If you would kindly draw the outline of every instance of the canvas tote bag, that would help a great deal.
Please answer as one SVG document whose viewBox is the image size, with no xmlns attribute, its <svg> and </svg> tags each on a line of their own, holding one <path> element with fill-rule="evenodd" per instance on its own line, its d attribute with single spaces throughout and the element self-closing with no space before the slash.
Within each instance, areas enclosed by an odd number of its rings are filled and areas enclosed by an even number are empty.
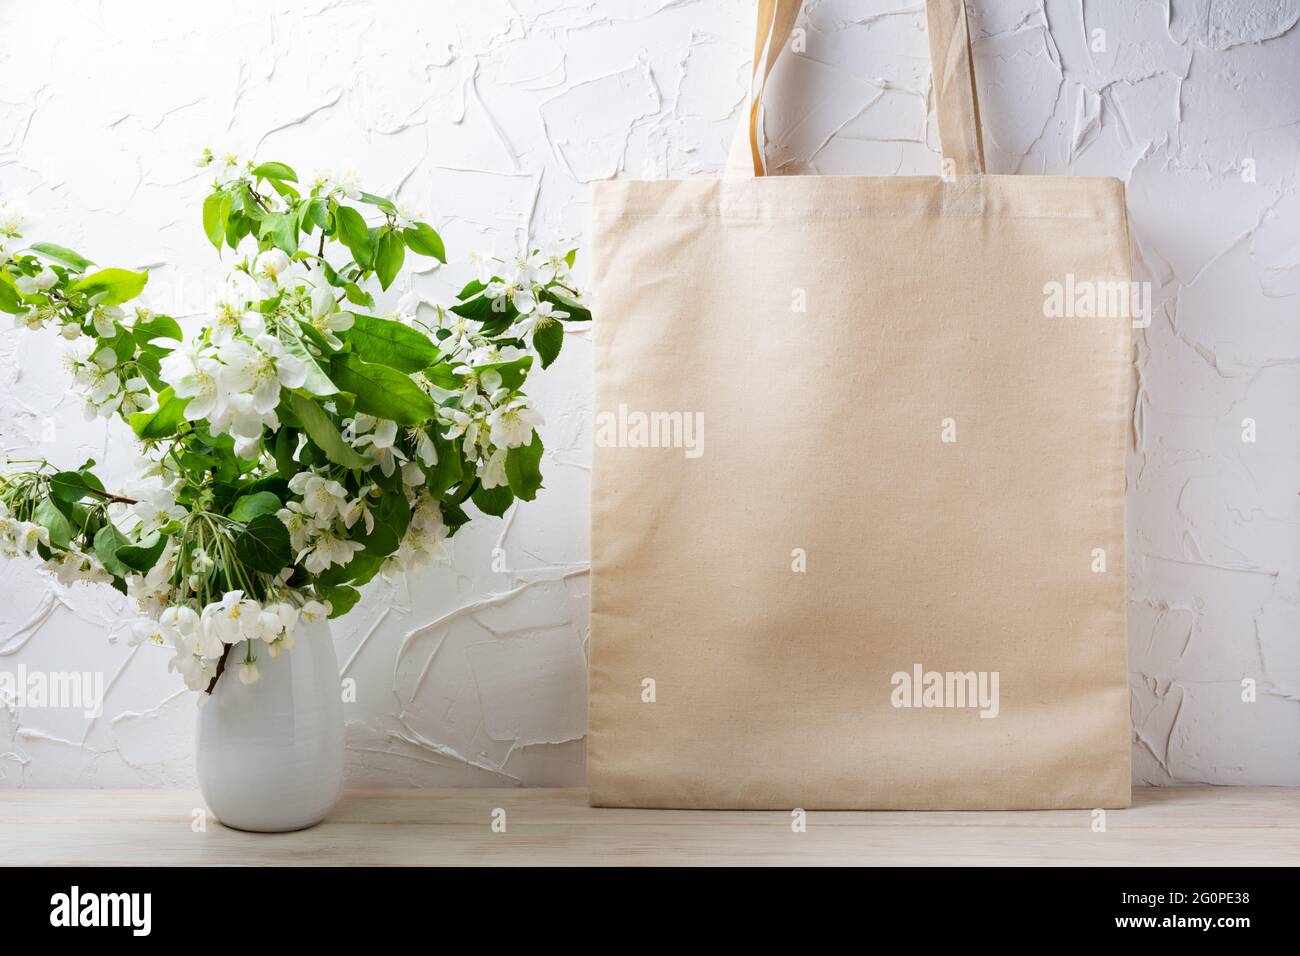
<svg viewBox="0 0 1300 956">
<path fill-rule="evenodd" d="M 759 132 L 762 85 L 796 18 L 798 3 L 760 1 L 753 90 L 737 167 L 721 180 L 601 182 L 593 191 L 595 419 L 588 776 L 593 805 L 670 808 L 973 809 L 1125 807 L 1131 798 L 1124 578 L 1124 450 L 1131 426 L 1131 318 L 1047 316 L 1048 290 L 1114 289 L 1131 280 L 1123 186 L 1117 179 L 985 175 L 965 12 L 960 0 L 930 0 L 928 18 L 942 151 L 956 177 L 765 177 Z"/>
</svg>

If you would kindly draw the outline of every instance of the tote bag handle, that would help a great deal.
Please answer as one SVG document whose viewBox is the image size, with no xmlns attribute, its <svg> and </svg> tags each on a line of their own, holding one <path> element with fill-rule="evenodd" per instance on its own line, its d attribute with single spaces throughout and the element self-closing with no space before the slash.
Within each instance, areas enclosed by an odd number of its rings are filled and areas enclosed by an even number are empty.
<svg viewBox="0 0 1300 956">
<path fill-rule="evenodd" d="M 941 144 L 944 158 L 953 162 L 956 174 L 982 174 L 985 170 L 981 130 L 966 12 L 963 0 L 926 0 L 928 34 Z M 735 178 L 747 178 L 766 175 L 766 163 L 761 138 L 762 104 L 766 83 L 776 60 L 792 32 L 802 0 L 758 0 L 754 55 L 748 102 L 730 152 L 725 175 Z"/>
</svg>

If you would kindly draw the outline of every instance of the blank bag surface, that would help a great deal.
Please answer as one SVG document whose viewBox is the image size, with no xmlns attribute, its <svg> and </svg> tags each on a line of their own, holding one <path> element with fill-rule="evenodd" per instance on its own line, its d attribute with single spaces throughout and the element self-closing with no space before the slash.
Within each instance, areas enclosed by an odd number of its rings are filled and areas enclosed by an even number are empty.
<svg viewBox="0 0 1300 956">
<path fill-rule="evenodd" d="M 598 183 L 593 192 L 596 436 L 594 456 L 588 773 L 593 805 L 641 807 L 991 809 L 1127 806 L 1130 782 L 1124 588 L 1124 453 L 1131 423 L 1131 318 L 1047 317 L 1043 302 L 1052 283 L 1127 283 L 1131 280 L 1122 183 L 1114 179 L 984 175 L 964 9 L 958 0 L 930 1 L 929 18 L 940 128 L 955 177 L 764 177 L 755 106 L 724 179 Z M 798 12 L 798 3 L 760 2 L 754 102 Z M 953 674 L 995 690 L 993 702 L 952 699 Z M 948 675 L 948 696 L 924 697 L 916 675 Z"/>
</svg>

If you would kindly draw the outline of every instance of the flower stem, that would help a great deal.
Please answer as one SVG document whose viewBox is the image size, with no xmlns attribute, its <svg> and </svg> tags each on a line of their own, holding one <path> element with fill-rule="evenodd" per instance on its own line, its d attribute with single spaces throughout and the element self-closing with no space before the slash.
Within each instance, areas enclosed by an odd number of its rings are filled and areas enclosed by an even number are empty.
<svg viewBox="0 0 1300 956">
<path fill-rule="evenodd" d="M 137 500 L 93 488 L 88 488 L 89 493 L 96 496 L 113 502 L 117 502 L 125 504 L 138 504 Z"/>
</svg>

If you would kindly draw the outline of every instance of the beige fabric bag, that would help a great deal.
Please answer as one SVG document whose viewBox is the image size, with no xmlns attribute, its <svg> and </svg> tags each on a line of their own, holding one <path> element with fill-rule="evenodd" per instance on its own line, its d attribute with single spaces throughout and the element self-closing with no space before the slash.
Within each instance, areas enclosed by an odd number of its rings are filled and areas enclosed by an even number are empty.
<svg viewBox="0 0 1300 956">
<path fill-rule="evenodd" d="M 724 180 L 602 182 L 594 188 L 596 447 L 594 454 L 588 774 L 593 805 L 698 808 L 826 808 L 989 809 L 1127 806 L 1131 795 L 1124 580 L 1124 459 L 1131 405 L 1131 317 L 1053 318 L 1044 315 L 1051 282 L 1077 297 L 1089 284 L 1131 281 L 1123 187 L 1117 179 L 985 176 L 965 13 L 959 0 L 930 1 L 929 19 L 941 137 L 956 178 L 763 177 L 759 111 L 763 82 L 797 15 L 798 3 L 762 0 L 752 102 L 738 160 Z"/>
</svg>

